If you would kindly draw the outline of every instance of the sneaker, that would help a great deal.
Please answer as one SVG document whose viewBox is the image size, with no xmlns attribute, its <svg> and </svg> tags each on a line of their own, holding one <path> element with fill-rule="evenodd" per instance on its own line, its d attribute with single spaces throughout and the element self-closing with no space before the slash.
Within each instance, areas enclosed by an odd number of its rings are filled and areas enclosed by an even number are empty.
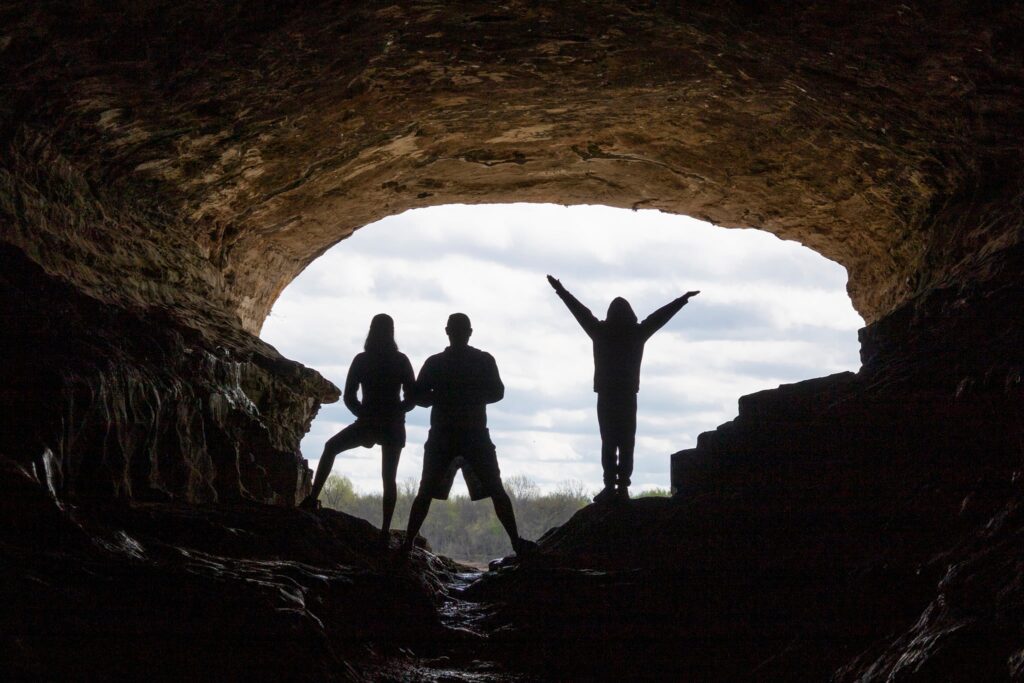
<svg viewBox="0 0 1024 683">
<path fill-rule="evenodd" d="M 619 501 L 626 501 L 630 500 L 630 495 L 627 487 L 621 485 L 616 491 L 616 499 Z"/>
<path fill-rule="evenodd" d="M 596 503 L 601 503 L 608 502 L 615 498 L 616 492 L 614 486 L 608 485 L 592 499 Z"/>
<path fill-rule="evenodd" d="M 307 497 L 300 503 L 298 507 L 303 510 L 314 512 L 321 509 L 321 503 L 317 498 Z"/>
</svg>

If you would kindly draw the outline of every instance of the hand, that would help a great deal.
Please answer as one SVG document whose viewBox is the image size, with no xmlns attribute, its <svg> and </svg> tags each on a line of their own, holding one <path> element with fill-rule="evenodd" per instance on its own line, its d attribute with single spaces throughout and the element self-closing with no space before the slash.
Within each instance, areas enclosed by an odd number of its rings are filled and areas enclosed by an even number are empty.
<svg viewBox="0 0 1024 683">
<path fill-rule="evenodd" d="M 564 288 L 559 280 L 550 275 L 547 275 L 547 279 L 550 284 L 556 291 L 560 291 Z"/>
<path fill-rule="evenodd" d="M 688 292 L 682 297 L 685 303 L 686 302 L 692 297 L 695 296 L 701 292 L 697 289 L 696 291 L 692 291 Z"/>
</svg>

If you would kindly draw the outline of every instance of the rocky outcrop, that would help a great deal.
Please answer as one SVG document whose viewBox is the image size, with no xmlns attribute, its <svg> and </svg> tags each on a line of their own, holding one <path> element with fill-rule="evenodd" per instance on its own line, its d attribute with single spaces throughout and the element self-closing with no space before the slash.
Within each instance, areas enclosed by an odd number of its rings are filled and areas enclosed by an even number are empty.
<svg viewBox="0 0 1024 683">
<path fill-rule="evenodd" d="M 310 473 L 297 448 L 321 400 L 336 400 L 338 390 L 316 373 L 279 356 L 273 348 L 251 337 L 233 345 L 225 335 L 215 340 L 177 318 L 175 308 L 126 308 L 102 303 L 47 274 L 17 249 L 0 245 L 0 355 L 5 363 L 0 371 L 0 406 L 5 426 L 0 432 L 0 454 L 45 474 L 52 491 L 64 498 L 132 498 L 140 500 L 173 500 L 196 503 L 246 499 L 292 505 L 308 489 Z"/>
<path fill-rule="evenodd" d="M 473 598 L 490 604 L 488 624 L 511 666 L 545 678 L 692 680 L 1014 680 L 1021 675 L 1021 540 L 1024 503 L 1024 384 L 1004 369 L 1021 361 L 1019 335 L 1006 335 L 1008 356 L 990 356 L 981 368 L 968 356 L 960 366 L 927 365 L 875 368 L 790 385 L 742 398 L 738 418 L 699 438 L 698 448 L 675 454 L 673 472 L 676 497 L 588 507 L 540 541 L 540 551 L 527 562 L 485 577 L 469 591 Z M 1020 310 L 1020 287 L 990 303 L 1013 316 Z"/>
<path fill-rule="evenodd" d="M 1019 577 L 1024 429 L 1024 336 L 1021 331 L 1023 251 L 1007 251 L 982 288 L 976 284 L 939 290 L 861 332 L 864 366 L 858 374 L 844 373 L 740 398 L 738 418 L 699 438 L 697 448 L 673 455 L 673 483 L 681 509 L 650 522 L 657 534 L 635 534 L 632 542 L 646 548 L 649 538 L 666 565 L 697 573 L 713 566 L 712 584 L 694 586 L 726 600 L 771 594 L 774 640 L 754 636 L 757 654 L 742 664 L 729 653 L 711 666 L 732 676 L 831 677 L 837 680 L 1008 680 L 1020 675 L 1020 634 L 1010 624 L 1021 599 Z M 750 623 L 765 613 L 754 603 L 724 627 L 728 643 L 744 642 Z M 750 573 L 738 585 L 718 584 L 737 566 Z"/>
</svg>

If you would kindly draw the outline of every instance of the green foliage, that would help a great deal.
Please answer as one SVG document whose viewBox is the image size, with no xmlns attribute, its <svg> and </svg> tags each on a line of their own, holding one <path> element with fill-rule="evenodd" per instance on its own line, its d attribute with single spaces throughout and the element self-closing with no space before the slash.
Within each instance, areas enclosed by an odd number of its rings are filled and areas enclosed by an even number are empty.
<svg viewBox="0 0 1024 683">
<path fill-rule="evenodd" d="M 339 510 L 347 509 L 353 506 L 358 497 L 354 489 L 352 482 L 346 477 L 331 476 L 325 483 L 320 496 L 323 506 Z"/>
<path fill-rule="evenodd" d="M 654 488 L 638 493 L 635 497 L 639 498 L 650 497 L 671 497 L 671 492 L 669 489 L 661 488 Z"/>
<path fill-rule="evenodd" d="M 453 496 L 447 501 L 433 501 L 428 517 L 420 533 L 427 538 L 435 552 L 462 560 L 485 562 L 512 552 L 509 540 L 495 515 L 490 499 L 473 503 L 467 496 Z M 579 481 L 564 481 L 553 494 L 541 494 L 537 484 L 525 476 L 518 475 L 505 478 L 504 483 L 514 508 L 521 537 L 536 539 L 551 528 L 563 524 L 577 511 L 590 502 L 590 495 Z M 332 476 L 327 481 L 320 498 L 323 505 L 367 520 L 379 527 L 382 519 L 382 493 L 357 493 L 348 477 Z M 392 528 L 403 529 L 407 525 L 409 510 L 416 493 L 416 482 L 408 480 L 400 483 Z"/>
</svg>

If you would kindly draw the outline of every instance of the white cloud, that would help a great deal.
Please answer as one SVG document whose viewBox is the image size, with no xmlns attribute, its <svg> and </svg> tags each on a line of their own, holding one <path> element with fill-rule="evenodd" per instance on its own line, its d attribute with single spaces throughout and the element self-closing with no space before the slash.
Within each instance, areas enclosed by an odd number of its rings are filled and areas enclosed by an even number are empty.
<svg viewBox="0 0 1024 683">
<path fill-rule="evenodd" d="M 693 445 L 698 434 L 733 418 L 739 396 L 790 382 L 859 367 L 855 329 L 863 325 L 845 293 L 846 271 L 809 250 L 760 231 L 719 229 L 689 218 L 648 211 L 633 212 L 605 207 L 515 204 L 437 207 L 406 212 L 365 228 L 315 261 L 285 290 L 265 324 L 262 337 L 288 356 L 312 366 L 341 387 L 351 358 L 360 351 L 371 316 L 383 311 L 395 317 L 397 341 L 416 367 L 448 344 L 442 328 L 450 312 L 463 311 L 473 319 L 473 345 L 494 354 L 506 386 L 506 399 L 488 410 L 503 473 L 530 475 L 545 491 L 573 478 L 596 490 L 601 484 L 600 447 L 591 382 L 593 370 L 590 341 L 554 295 L 543 276 L 552 272 L 601 318 L 614 295 L 627 297 L 640 318 L 684 292 L 694 288 L 703 291 L 647 344 L 639 402 L 636 487 L 668 486 L 669 453 Z M 351 450 L 338 456 L 334 470 L 351 478 L 361 490 L 379 490 L 379 448 Z M 352 419 L 343 406 L 325 406 L 301 447 L 313 466 L 325 440 Z M 399 470 L 399 480 L 419 478 L 428 412 L 419 408 L 409 416 L 409 439 Z"/>
</svg>

